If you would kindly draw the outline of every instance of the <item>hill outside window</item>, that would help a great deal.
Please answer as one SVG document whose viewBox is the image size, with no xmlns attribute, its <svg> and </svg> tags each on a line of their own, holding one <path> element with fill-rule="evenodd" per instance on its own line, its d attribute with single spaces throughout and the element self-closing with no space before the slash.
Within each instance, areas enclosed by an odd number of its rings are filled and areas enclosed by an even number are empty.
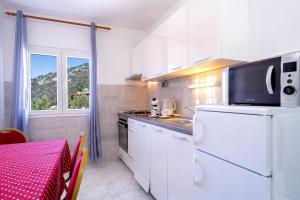
<svg viewBox="0 0 300 200">
<path fill-rule="evenodd" d="M 39 48 L 35 47 L 30 49 L 29 58 L 29 67 L 30 101 L 31 115 L 52 114 L 59 114 L 84 113 L 88 113 L 89 103 L 89 71 L 90 61 L 89 54 L 86 52 L 74 50 L 57 49 L 47 48 Z"/>
</svg>

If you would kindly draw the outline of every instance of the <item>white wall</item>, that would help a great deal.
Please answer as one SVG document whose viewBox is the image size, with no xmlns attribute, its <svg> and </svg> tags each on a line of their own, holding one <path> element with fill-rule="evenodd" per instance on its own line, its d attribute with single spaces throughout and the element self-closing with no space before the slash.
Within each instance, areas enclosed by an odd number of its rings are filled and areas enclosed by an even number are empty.
<svg viewBox="0 0 300 200">
<path fill-rule="evenodd" d="M 4 126 L 4 81 L 3 64 L 3 51 L 4 53 L 3 46 L 4 48 L 3 41 L 3 11 L 0 4 L 0 128 Z"/>
<path fill-rule="evenodd" d="M 131 50 L 144 35 L 144 33 L 140 31 L 125 28 L 113 27 L 111 31 L 105 31 L 97 30 L 97 37 L 98 61 L 98 84 L 128 84 L 123 80 L 129 75 L 130 53 Z M 90 51 L 90 29 L 69 25 L 63 25 L 63 24 L 32 20 L 27 20 L 28 34 L 28 45 L 48 47 L 52 47 Z M 6 49 L 4 62 L 7 67 L 5 70 L 5 81 L 11 81 L 12 77 L 13 55 L 14 47 L 15 17 L 10 17 L 6 16 L 4 20 L 5 24 L 4 29 L 5 40 L 4 44 Z"/>
</svg>

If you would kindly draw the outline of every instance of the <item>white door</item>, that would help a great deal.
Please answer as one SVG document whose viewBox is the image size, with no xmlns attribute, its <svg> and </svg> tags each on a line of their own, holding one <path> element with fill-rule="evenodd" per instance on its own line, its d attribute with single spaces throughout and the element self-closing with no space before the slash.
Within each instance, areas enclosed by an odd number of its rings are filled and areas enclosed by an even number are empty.
<svg viewBox="0 0 300 200">
<path fill-rule="evenodd" d="M 213 155 L 229 161 L 246 168 L 267 176 L 271 175 L 271 116 L 252 115 L 231 113 L 229 113 L 202 111 L 196 111 L 194 119 L 194 130 L 193 132 L 194 142 L 198 149 Z"/>
<path fill-rule="evenodd" d="M 134 161 L 136 160 L 134 160 L 136 149 L 136 147 L 135 147 L 137 143 L 136 142 L 136 137 L 135 133 L 136 133 L 133 127 L 128 126 L 128 155 L 131 160 L 132 160 L 132 164 L 134 167 Z"/>
<path fill-rule="evenodd" d="M 166 48 L 167 50 L 165 38 L 159 35 L 151 34 L 145 39 L 146 44 L 145 48 L 146 54 L 145 52 L 146 59 L 144 60 L 144 64 L 147 68 L 145 72 L 146 76 L 144 76 L 148 79 L 156 77 L 161 75 L 167 71 L 166 62 L 166 57 L 167 55 Z"/>
<path fill-rule="evenodd" d="M 300 198 L 299 185 L 300 187 L 300 158 L 299 154 L 300 150 L 300 136 L 299 132 L 300 128 L 300 114 L 286 114 L 284 115 L 275 115 L 273 119 L 273 128 L 274 132 L 273 137 L 273 190 L 274 200 L 299 200 Z"/>
<path fill-rule="evenodd" d="M 169 72 L 178 70 L 182 68 L 187 66 L 187 7 L 186 2 L 185 4 L 178 8 L 174 14 L 168 18 L 167 22 L 168 26 L 168 42 L 167 40 L 168 48 L 168 70 Z"/>
<path fill-rule="evenodd" d="M 199 200 L 203 199 L 204 200 L 270 200 L 271 198 L 270 191 L 271 193 L 271 182 L 270 178 L 265 178 L 250 171 L 244 169 L 235 165 L 229 163 L 223 160 L 218 159 L 207 154 L 199 151 L 195 151 L 194 160 L 194 175 L 193 179 L 194 183 L 194 199 Z"/>
<path fill-rule="evenodd" d="M 168 138 L 168 200 L 193 200 L 192 190 L 193 192 L 193 172 L 192 174 L 193 168 L 193 151 L 194 149 L 192 140 L 192 136 L 172 131 L 169 131 Z"/>
<path fill-rule="evenodd" d="M 220 0 L 220 16 L 221 42 L 220 46 L 221 50 L 221 58 L 240 60 L 246 61 L 249 60 L 250 55 L 249 24 L 249 12 L 248 1 L 249 3 L 254 0 Z"/>
<path fill-rule="evenodd" d="M 139 49 L 140 48 L 137 47 L 133 48 L 130 54 L 130 73 L 129 75 L 137 74 L 141 73 L 140 68 L 141 67 L 139 61 L 140 63 L 139 53 Z"/>
<path fill-rule="evenodd" d="M 145 44 L 143 40 L 142 42 L 137 45 L 131 52 L 130 69 L 130 75 L 135 74 L 143 74 L 144 72 L 144 61 L 146 57 L 145 53 Z"/>
<path fill-rule="evenodd" d="M 150 165 L 151 177 L 150 175 L 151 185 L 151 192 L 153 196 L 154 196 L 156 200 L 167 200 L 167 140 L 168 138 L 167 133 L 168 133 L 166 129 L 161 128 L 154 126 L 152 126 L 151 134 L 150 151 L 150 161 L 151 159 Z"/>
<path fill-rule="evenodd" d="M 140 185 L 144 188 L 144 190 L 148 192 L 149 188 L 150 180 L 149 182 L 150 174 L 150 154 L 149 149 L 150 151 L 149 140 L 149 129 L 150 125 L 142 122 L 137 121 L 137 130 L 135 136 L 136 134 L 136 143 L 137 143 L 135 151 L 137 153 L 133 154 L 136 155 L 135 164 L 136 169 L 135 170 L 134 174 L 136 179 Z"/>
<path fill-rule="evenodd" d="M 218 57 L 219 53 L 219 0 L 188 0 L 188 64 L 192 66 L 213 58 Z"/>
<path fill-rule="evenodd" d="M 250 26 L 251 58 L 255 60 L 265 58 L 272 57 L 294 51 L 298 51 L 300 48 L 300 28 L 299 24 L 300 12 L 299 13 L 300 1 L 298 0 L 287 0 L 289 1 L 281 0 L 262 0 L 249 0 L 249 14 Z"/>
</svg>

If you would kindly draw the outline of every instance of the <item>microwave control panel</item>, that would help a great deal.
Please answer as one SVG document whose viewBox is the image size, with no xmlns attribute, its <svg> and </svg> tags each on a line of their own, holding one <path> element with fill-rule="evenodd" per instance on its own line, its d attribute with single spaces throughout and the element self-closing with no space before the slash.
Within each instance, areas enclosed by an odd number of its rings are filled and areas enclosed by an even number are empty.
<svg viewBox="0 0 300 200">
<path fill-rule="evenodd" d="M 300 66 L 300 53 L 291 53 L 293 54 L 289 54 L 282 56 L 281 65 L 281 106 L 293 107 L 297 107 L 300 106 L 300 83 L 299 79 L 300 77 L 299 71 L 300 72 L 299 68 Z"/>
</svg>

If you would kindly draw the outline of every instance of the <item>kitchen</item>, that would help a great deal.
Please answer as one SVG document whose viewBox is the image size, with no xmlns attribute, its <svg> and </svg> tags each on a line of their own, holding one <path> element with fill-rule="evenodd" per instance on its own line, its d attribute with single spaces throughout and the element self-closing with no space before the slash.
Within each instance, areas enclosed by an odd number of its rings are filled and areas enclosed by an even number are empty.
<svg viewBox="0 0 300 200">
<path fill-rule="evenodd" d="M 87 1 L 85 6 L 81 2 L 55 1 L 52 6 L 33 1 L 13 0 L 12 2 L 5 0 L 0 5 L 1 12 L 0 21 L 0 51 L 0 128 L 11 128 L 14 91 L 13 66 L 14 59 L 15 23 L 16 10 L 23 10 L 28 21 L 28 45 L 30 70 L 34 69 L 33 55 L 57 57 L 56 72 L 56 104 L 45 108 L 36 101 L 37 111 L 31 106 L 28 119 L 29 143 L 52 140 L 67 140 L 71 152 L 76 150 L 78 133 L 87 132 L 87 140 L 83 145 L 91 152 L 99 153 L 98 157 L 89 156 L 77 199 L 192 200 L 196 199 L 215 200 L 300 200 L 299 145 L 300 97 L 299 91 L 300 86 L 300 28 L 298 23 L 300 2 L 296 0 L 198 0 L 128 1 L 98 2 Z M 97 71 L 79 77 L 89 77 L 89 83 L 79 91 L 69 93 L 68 88 L 79 88 L 70 85 L 72 75 L 84 71 L 86 65 L 92 70 L 95 62 Z M 98 26 L 95 57 L 90 49 L 90 33 L 88 29 L 90 21 L 96 21 Z M 96 108 L 94 113 L 95 121 L 99 122 L 99 131 L 92 135 L 90 122 L 92 108 Z M 34 77 L 35 72 L 31 72 L 31 83 L 40 76 Z M 41 84 L 41 80 L 31 88 L 31 92 Z M 39 77 L 54 73 L 50 71 Z M 58 24 L 70 20 L 66 25 Z M 49 66 L 40 62 L 45 68 Z M 46 18 L 51 21 L 42 22 Z M 107 12 L 99 13 L 100 9 Z M 95 90 L 92 94 L 92 84 Z"/>
<path fill-rule="evenodd" d="M 134 173 L 134 177 L 146 192 L 150 192 L 156 199 L 299 199 L 299 191 L 292 189 L 298 185 L 293 178 L 287 178 L 288 174 L 293 174 L 299 177 L 299 173 L 290 170 L 299 165 L 296 151 L 299 137 L 294 135 L 297 129 L 296 121 L 299 121 L 299 98 L 294 90 L 294 82 L 298 86 L 298 72 L 294 73 L 299 63 L 299 52 L 287 54 L 298 49 L 293 47 L 282 52 L 283 46 L 276 49 L 277 41 L 284 40 L 292 46 L 297 45 L 288 38 L 276 34 L 262 35 L 266 32 L 288 29 L 292 32 L 297 30 L 285 22 L 289 19 L 273 20 L 269 26 L 264 26 L 262 19 L 280 17 L 275 14 L 279 12 L 276 2 L 269 6 L 273 13 L 268 16 L 259 15 L 265 8 L 262 1 L 259 8 L 252 1 L 195 1 L 191 0 L 179 5 L 168 18 L 164 20 L 142 41 L 133 49 L 131 75 L 128 79 L 148 81 L 148 97 L 151 107 L 150 111 L 144 110 L 119 113 L 119 120 L 124 120 L 128 129 L 127 148 L 119 148 L 120 157 Z M 284 140 L 286 145 L 295 144 L 289 149 L 278 142 Z M 271 49 L 266 43 L 275 42 Z M 291 140 L 298 140 L 294 144 Z M 296 97 L 293 101 L 290 96 Z M 173 115 L 178 112 L 182 115 Z"/>
</svg>

